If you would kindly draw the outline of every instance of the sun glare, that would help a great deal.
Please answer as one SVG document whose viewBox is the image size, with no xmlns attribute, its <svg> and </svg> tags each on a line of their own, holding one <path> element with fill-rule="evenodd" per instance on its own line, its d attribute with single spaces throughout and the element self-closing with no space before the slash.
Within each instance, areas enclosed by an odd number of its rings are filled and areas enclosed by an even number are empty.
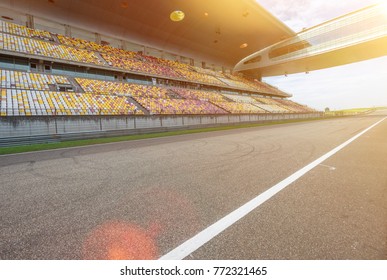
<svg viewBox="0 0 387 280">
<path fill-rule="evenodd" d="M 380 5 L 384 14 L 387 16 L 387 0 L 385 0 L 381 2 Z"/>
</svg>

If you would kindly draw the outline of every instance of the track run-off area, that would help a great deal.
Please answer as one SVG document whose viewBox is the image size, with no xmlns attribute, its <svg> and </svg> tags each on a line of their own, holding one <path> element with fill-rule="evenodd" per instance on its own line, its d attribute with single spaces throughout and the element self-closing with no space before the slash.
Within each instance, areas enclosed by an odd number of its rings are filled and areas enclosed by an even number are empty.
<svg viewBox="0 0 387 280">
<path fill-rule="evenodd" d="M 387 259 L 387 111 L 377 111 L 369 115 L 176 136 L 0 156 L 0 259 L 247 259 Z"/>
</svg>

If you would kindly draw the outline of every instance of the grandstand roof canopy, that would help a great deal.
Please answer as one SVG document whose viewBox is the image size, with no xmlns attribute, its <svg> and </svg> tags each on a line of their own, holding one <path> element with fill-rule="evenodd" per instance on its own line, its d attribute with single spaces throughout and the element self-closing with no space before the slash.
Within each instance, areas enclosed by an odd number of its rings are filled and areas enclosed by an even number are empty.
<svg viewBox="0 0 387 280">
<path fill-rule="evenodd" d="M 9 0 L 0 0 L 0 5 L 14 10 L 92 31 L 113 36 L 182 55 L 197 58 L 222 65 L 232 67 L 243 58 L 263 48 L 293 35 L 293 31 L 286 26 L 253 0 L 171 0 L 165 1 L 145 0 Z M 170 13 L 176 10 L 182 10 L 185 14 L 183 21 L 175 22 L 170 20 Z"/>
</svg>

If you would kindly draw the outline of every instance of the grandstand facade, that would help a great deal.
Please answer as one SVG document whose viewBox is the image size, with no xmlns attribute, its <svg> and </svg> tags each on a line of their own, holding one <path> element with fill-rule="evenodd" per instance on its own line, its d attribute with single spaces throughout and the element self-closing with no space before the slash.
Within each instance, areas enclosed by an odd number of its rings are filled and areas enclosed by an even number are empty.
<svg viewBox="0 0 387 280">
<path fill-rule="evenodd" d="M 276 121 L 286 119 L 301 119 L 319 117 L 321 113 L 288 99 L 291 95 L 259 80 L 259 77 L 250 77 L 232 73 L 227 64 L 217 65 L 201 61 L 200 57 L 187 57 L 171 53 L 167 50 L 153 48 L 105 35 L 27 15 L 5 9 L 10 15 L 0 18 L 0 146 L 7 146 L 68 140 L 166 131 L 243 123 Z"/>
</svg>

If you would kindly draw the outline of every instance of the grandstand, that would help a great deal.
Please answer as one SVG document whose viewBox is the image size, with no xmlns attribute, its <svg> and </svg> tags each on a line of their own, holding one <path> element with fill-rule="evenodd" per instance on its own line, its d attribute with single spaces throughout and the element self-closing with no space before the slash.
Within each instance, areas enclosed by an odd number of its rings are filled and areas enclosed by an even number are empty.
<svg viewBox="0 0 387 280">
<path fill-rule="evenodd" d="M 253 0 L 160 1 L 148 0 L 20 0 L 0 2 L 0 173 L 1 191 L 0 202 L 2 213 L 0 259 L 118 259 L 201 259 L 205 260 L 270 259 L 365 259 L 386 258 L 385 191 L 387 168 L 385 160 L 386 111 L 372 109 L 355 116 L 334 117 L 293 101 L 291 94 L 262 81 L 265 72 L 236 70 L 240 60 L 246 68 L 265 60 L 260 55 L 245 61 L 254 51 L 261 50 L 277 55 L 291 50 L 283 46 L 270 52 L 270 48 L 299 36 Z M 170 16 L 177 11 L 186 13 L 183 22 Z M 248 274 L 261 275 L 263 267 L 248 269 Z M 277 70 L 300 66 L 296 63 L 279 65 Z M 345 33 L 346 27 L 338 26 L 332 33 Z M 268 267 L 270 275 L 275 274 L 274 267 Z"/>
<path fill-rule="evenodd" d="M 6 21 L 0 20 L 1 90 L 0 111 L 2 117 L 7 116 L 100 115 L 185 115 L 293 113 L 307 113 L 316 111 L 286 99 L 290 95 L 255 79 L 229 73 L 216 71 L 177 61 L 152 56 L 104 44 L 42 30 L 34 29 Z M 104 73 L 99 75 L 94 73 Z"/>
</svg>

